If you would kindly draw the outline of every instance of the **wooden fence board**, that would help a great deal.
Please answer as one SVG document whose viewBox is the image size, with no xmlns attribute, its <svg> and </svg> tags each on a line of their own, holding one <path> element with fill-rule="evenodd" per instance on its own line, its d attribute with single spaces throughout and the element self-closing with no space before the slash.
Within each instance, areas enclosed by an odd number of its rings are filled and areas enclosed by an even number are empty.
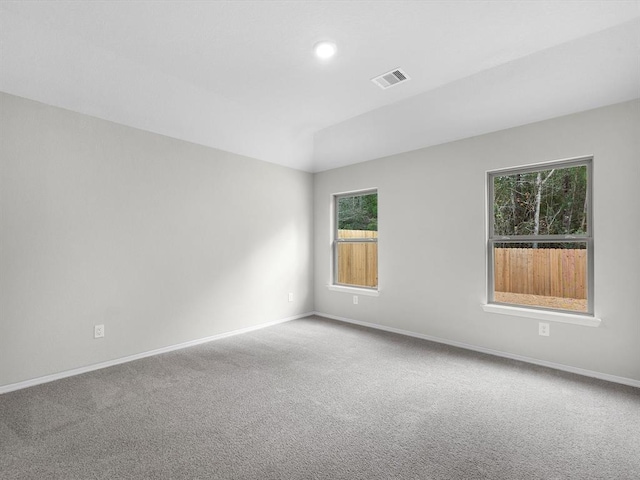
<svg viewBox="0 0 640 480">
<path fill-rule="evenodd" d="M 368 242 L 360 243 L 338 243 L 338 283 L 350 285 L 358 285 L 370 287 L 376 287 L 378 282 L 378 243 Z M 377 238 L 378 234 L 374 231 L 346 230 L 338 230 L 338 238 Z"/>
<path fill-rule="evenodd" d="M 494 289 L 498 292 L 529 294 L 564 298 L 587 299 L 587 257 L 585 249 L 509 248 L 495 248 L 494 253 Z M 338 283 L 373 287 L 377 287 L 378 255 L 378 243 L 363 242 L 361 243 L 338 243 Z M 338 238 L 377 238 L 378 232 L 368 231 L 338 230 Z"/>
<path fill-rule="evenodd" d="M 501 292 L 527 294 L 579 299 L 586 299 L 587 287 L 587 261 L 586 249 L 544 249 L 522 248 L 495 248 L 494 253 L 494 291 Z"/>
</svg>

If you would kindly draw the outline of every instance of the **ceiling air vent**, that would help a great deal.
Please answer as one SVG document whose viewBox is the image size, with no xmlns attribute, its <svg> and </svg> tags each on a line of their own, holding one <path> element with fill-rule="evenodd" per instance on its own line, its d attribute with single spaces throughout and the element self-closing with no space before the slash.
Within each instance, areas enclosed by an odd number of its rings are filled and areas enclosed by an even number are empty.
<svg viewBox="0 0 640 480">
<path fill-rule="evenodd" d="M 378 76 L 370 80 L 381 88 L 386 89 L 393 86 L 398 84 L 409 80 L 410 78 L 404 71 L 399 68 L 393 70 Z"/>
</svg>

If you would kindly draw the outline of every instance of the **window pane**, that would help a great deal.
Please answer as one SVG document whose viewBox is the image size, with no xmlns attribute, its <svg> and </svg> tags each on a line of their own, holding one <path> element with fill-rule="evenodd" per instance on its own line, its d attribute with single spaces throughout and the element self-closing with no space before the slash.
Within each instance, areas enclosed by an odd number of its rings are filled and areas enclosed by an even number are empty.
<svg viewBox="0 0 640 480">
<path fill-rule="evenodd" d="M 587 293 L 588 289 L 587 276 L 587 242 L 561 243 L 537 242 L 535 243 L 495 243 L 493 252 L 494 264 L 494 302 L 533 306 L 582 312 L 588 312 Z"/>
<path fill-rule="evenodd" d="M 378 232 L 377 205 L 377 193 L 367 193 L 365 194 L 344 195 L 336 197 L 336 229 L 335 264 L 334 281 L 338 284 L 374 288 L 378 286 L 377 263 L 378 248 L 377 243 Z"/>
<path fill-rule="evenodd" d="M 348 196 L 337 197 L 337 206 L 338 238 L 373 238 L 377 237 L 378 222 L 377 221 L 377 193 L 372 194 Z"/>
<path fill-rule="evenodd" d="M 377 287 L 377 256 L 378 246 L 376 242 L 346 242 L 337 244 L 337 253 L 338 257 L 337 266 L 338 271 L 337 280 L 337 284 L 371 287 Z"/>
<path fill-rule="evenodd" d="M 569 167 L 549 169 L 525 173 L 516 173 L 493 177 L 494 201 L 494 234 L 500 236 L 529 235 L 578 235 L 587 233 L 587 166 L 582 165 Z"/>
</svg>

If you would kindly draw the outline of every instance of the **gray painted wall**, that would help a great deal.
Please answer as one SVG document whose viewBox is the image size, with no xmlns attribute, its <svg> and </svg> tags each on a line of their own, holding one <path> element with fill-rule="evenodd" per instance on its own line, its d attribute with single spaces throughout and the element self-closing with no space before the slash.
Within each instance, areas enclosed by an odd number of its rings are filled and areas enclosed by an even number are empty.
<svg viewBox="0 0 640 480">
<path fill-rule="evenodd" d="M 313 311 L 312 266 L 313 179 L 310 174 L 157 135 L 0 93 L 0 386 Z M 106 338 L 93 340 L 93 325 L 105 324 Z M 288 303 L 288 292 L 294 292 L 294 302 Z"/>
<path fill-rule="evenodd" d="M 630 102 L 316 174 L 309 174 L 157 135 L 0 93 L 0 386 L 305 313 L 314 309 L 320 312 L 618 376 L 640 380 L 640 215 L 637 192 L 640 181 L 640 101 Z M 485 299 L 484 197 L 485 170 L 594 154 L 594 204 L 596 314 L 604 320 L 600 328 L 551 323 L 551 337 L 537 336 L 537 320 L 485 313 L 480 308 Z M 380 297 L 360 296 L 359 305 L 352 305 L 351 294 L 329 291 L 331 193 L 377 186 L 380 200 Z M 105 323 L 106 338 L 93 340 L 93 325 Z M 295 302 L 288 303 L 287 292 L 294 292 Z"/>
<path fill-rule="evenodd" d="M 315 174 L 315 307 L 318 312 L 381 325 L 564 365 L 640 380 L 640 211 L 638 197 L 640 181 L 640 101 L 633 101 L 332 170 Z M 482 312 L 481 306 L 486 300 L 485 261 L 485 174 L 486 170 L 594 154 L 595 310 L 604 323 L 598 328 L 552 322 L 550 338 L 537 336 L 538 320 Z M 331 240 L 331 193 L 377 187 L 379 194 L 379 297 L 359 296 L 359 305 L 353 305 L 351 294 L 329 291 Z"/>
</svg>

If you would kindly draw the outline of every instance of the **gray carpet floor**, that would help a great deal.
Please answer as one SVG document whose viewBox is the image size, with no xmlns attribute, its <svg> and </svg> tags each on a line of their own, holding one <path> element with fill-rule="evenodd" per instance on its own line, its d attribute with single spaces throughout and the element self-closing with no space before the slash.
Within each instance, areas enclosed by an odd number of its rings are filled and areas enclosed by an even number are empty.
<svg viewBox="0 0 640 480">
<path fill-rule="evenodd" d="M 640 390 L 424 341 L 318 318 L 310 317 L 218 341 L 0 395 L 0 478 L 5 479 L 484 479 L 640 479 Z"/>
</svg>

